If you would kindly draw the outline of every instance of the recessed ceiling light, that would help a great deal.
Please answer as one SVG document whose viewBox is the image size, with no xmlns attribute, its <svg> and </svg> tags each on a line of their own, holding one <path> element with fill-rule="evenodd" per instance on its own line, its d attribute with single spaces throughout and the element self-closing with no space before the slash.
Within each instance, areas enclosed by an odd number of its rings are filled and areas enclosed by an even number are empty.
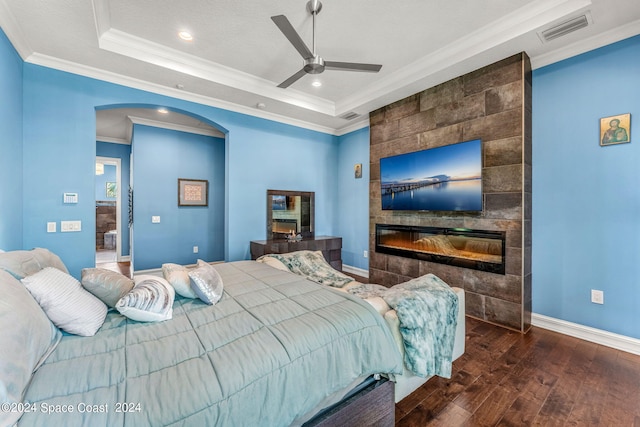
<svg viewBox="0 0 640 427">
<path fill-rule="evenodd" d="M 179 38 L 186 41 L 192 41 L 193 39 L 193 38 L 192 34 L 187 31 L 180 31 L 178 34 Z"/>
<path fill-rule="evenodd" d="M 165 108 L 159 108 L 157 111 L 162 114 L 167 114 L 168 112 L 169 111 Z"/>
<path fill-rule="evenodd" d="M 313 87 L 318 87 L 322 86 L 322 83 L 320 81 L 316 80 L 311 83 Z"/>
</svg>

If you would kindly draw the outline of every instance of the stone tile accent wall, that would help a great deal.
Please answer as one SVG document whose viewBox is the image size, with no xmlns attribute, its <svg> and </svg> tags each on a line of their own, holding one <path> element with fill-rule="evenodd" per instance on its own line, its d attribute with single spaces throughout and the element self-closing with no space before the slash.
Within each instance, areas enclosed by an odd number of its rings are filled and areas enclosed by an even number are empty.
<svg viewBox="0 0 640 427">
<path fill-rule="evenodd" d="M 104 233 L 105 233 L 111 230 L 115 230 L 117 226 L 116 217 L 116 203 L 109 204 L 102 202 L 101 206 L 96 206 L 96 249 L 105 249 L 104 240 Z"/>
<path fill-rule="evenodd" d="M 390 286 L 427 273 L 434 273 L 450 284 L 466 290 L 466 315 L 522 332 L 527 332 L 531 324 L 531 103 L 531 65 L 527 54 L 521 53 L 401 100 L 370 113 L 370 199 L 369 282 Z M 481 138 L 483 145 L 483 189 L 484 209 L 481 213 L 381 211 L 379 158 Z M 506 274 L 502 275 L 395 256 L 375 253 L 375 227 L 376 223 L 444 227 L 464 227 L 473 229 L 506 231 Z"/>
</svg>

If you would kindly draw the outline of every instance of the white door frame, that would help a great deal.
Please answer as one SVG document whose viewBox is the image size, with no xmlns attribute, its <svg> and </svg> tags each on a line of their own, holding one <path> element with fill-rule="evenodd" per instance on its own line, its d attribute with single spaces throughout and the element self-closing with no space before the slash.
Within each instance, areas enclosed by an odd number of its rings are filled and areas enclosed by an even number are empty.
<svg viewBox="0 0 640 427">
<path fill-rule="evenodd" d="M 121 159 L 101 156 L 96 156 L 96 162 L 100 162 L 109 165 L 116 165 L 116 186 L 117 190 L 116 201 L 116 228 L 117 232 L 116 245 L 116 261 L 119 262 L 128 261 L 128 257 L 122 257 L 122 220 L 121 216 L 122 206 L 122 190 L 121 185 L 122 181 L 121 176 Z"/>
</svg>

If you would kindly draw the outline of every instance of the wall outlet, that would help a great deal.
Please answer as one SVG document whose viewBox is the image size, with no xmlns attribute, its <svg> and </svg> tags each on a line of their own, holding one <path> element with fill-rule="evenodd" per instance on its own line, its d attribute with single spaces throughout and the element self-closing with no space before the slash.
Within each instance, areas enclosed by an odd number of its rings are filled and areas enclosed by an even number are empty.
<svg viewBox="0 0 640 427">
<path fill-rule="evenodd" d="M 363 255 L 364 258 L 368 258 L 368 251 L 366 250 L 364 250 Z"/>
<path fill-rule="evenodd" d="M 604 295 L 603 291 L 599 290 L 593 290 L 592 288 L 591 293 L 591 302 L 597 304 L 604 304 Z"/>
<path fill-rule="evenodd" d="M 198 253 L 199 249 L 198 246 L 193 246 L 193 253 Z"/>
<path fill-rule="evenodd" d="M 152 216 L 152 223 L 158 223 L 162 222 L 160 220 L 160 216 Z"/>
</svg>

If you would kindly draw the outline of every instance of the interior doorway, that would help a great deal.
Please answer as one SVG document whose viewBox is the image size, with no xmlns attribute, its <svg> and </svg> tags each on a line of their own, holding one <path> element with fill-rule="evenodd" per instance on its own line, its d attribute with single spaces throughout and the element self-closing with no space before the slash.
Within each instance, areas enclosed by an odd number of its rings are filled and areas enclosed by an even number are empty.
<svg viewBox="0 0 640 427">
<path fill-rule="evenodd" d="M 122 254 L 122 220 L 121 216 L 122 198 L 122 181 L 121 176 L 122 172 L 121 159 L 96 156 L 96 178 L 95 182 L 96 218 L 95 259 L 96 267 L 122 271 L 122 263 L 128 269 L 128 260 L 124 260 Z"/>
</svg>

